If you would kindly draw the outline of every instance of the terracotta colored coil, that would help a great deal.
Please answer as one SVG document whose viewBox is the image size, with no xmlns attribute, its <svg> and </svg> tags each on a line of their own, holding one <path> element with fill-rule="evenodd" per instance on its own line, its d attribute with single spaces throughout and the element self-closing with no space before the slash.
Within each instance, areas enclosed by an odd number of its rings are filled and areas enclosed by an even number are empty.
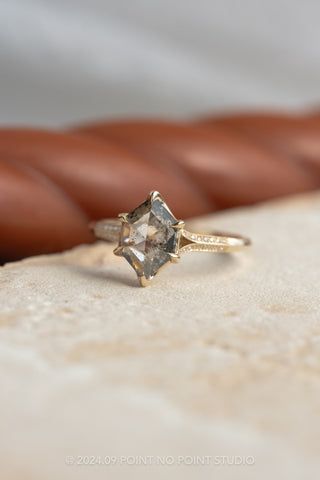
<svg viewBox="0 0 320 480">
<path fill-rule="evenodd" d="M 320 118 L 318 114 L 293 115 L 278 113 L 260 113 L 256 112 L 212 117 L 188 122 L 144 120 L 109 121 L 84 125 L 63 131 L 17 128 L 0 128 L 0 262 L 10 261 L 34 254 L 56 252 L 93 239 L 87 227 L 90 220 L 113 216 L 122 211 L 128 211 L 144 199 L 150 190 L 158 189 L 168 201 L 177 217 L 186 218 L 211 212 L 220 209 L 255 203 L 277 197 L 320 188 Z"/>
</svg>

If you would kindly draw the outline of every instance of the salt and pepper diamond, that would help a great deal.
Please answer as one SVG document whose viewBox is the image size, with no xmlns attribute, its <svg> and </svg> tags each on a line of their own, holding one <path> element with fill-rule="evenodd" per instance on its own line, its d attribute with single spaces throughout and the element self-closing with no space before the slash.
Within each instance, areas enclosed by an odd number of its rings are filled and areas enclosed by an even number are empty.
<svg viewBox="0 0 320 480">
<path fill-rule="evenodd" d="M 113 253 L 123 256 L 135 270 L 139 278 L 141 285 L 146 286 L 156 274 L 160 268 L 169 262 L 174 262 L 178 260 L 179 241 L 184 222 L 177 220 L 172 213 L 158 192 L 151 192 L 147 200 L 130 213 L 119 215 L 122 223 L 119 245 Z"/>
</svg>

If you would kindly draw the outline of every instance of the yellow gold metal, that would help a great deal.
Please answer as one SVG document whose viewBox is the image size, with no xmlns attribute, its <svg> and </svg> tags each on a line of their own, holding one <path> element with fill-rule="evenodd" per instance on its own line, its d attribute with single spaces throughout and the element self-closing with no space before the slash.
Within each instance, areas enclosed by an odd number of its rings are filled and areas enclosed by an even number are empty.
<svg viewBox="0 0 320 480">
<path fill-rule="evenodd" d="M 146 287 L 150 285 L 151 281 L 151 280 L 145 278 L 145 276 L 138 276 L 138 279 L 141 287 Z"/>
<path fill-rule="evenodd" d="M 180 259 L 180 256 L 179 255 L 174 253 L 170 253 L 169 256 L 170 254 L 170 259 L 171 263 L 178 263 Z"/>
<path fill-rule="evenodd" d="M 122 246 L 117 246 L 113 251 L 114 254 L 118 256 L 122 256 L 123 248 Z"/>
<path fill-rule="evenodd" d="M 238 251 L 251 244 L 250 239 L 238 235 L 221 232 L 213 232 L 209 234 L 205 234 L 193 233 L 183 229 L 180 244 L 179 252 L 215 252 L 228 253 Z"/>
<path fill-rule="evenodd" d="M 126 222 L 127 222 L 127 215 L 129 214 L 125 213 L 121 213 L 117 215 L 119 216 L 118 217 L 121 221 Z"/>
<path fill-rule="evenodd" d="M 173 228 L 177 230 L 184 229 L 185 225 L 185 222 L 183 220 L 179 220 L 177 223 L 172 225 L 172 229 Z"/>
<path fill-rule="evenodd" d="M 153 200 L 154 200 L 161 195 L 160 194 L 158 191 L 151 191 L 148 197 L 148 199 Z"/>
</svg>

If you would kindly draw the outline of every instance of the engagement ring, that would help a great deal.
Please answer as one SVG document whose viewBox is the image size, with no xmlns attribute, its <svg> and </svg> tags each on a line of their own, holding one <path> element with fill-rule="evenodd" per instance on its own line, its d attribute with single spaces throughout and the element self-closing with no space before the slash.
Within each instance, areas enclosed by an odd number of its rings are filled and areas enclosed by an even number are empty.
<svg viewBox="0 0 320 480">
<path fill-rule="evenodd" d="M 147 286 L 153 278 L 164 265 L 178 262 L 182 252 L 234 252 L 251 244 L 249 239 L 241 236 L 219 232 L 214 232 L 210 234 L 194 233 L 186 230 L 184 221 L 176 219 L 159 193 L 155 191 L 150 193 L 146 201 L 131 212 L 119 214 L 118 219 L 107 219 L 99 221 L 93 225 L 94 234 L 100 239 L 118 244 L 114 251 L 115 255 L 124 257 L 136 272 L 141 286 Z"/>
</svg>

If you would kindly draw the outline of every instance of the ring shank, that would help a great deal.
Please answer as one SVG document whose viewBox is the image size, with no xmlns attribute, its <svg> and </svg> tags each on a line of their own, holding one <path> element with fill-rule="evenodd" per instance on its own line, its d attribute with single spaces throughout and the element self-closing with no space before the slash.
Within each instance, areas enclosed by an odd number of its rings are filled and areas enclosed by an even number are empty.
<svg viewBox="0 0 320 480">
<path fill-rule="evenodd" d="M 251 244 L 250 240 L 248 238 L 233 234 L 222 232 L 213 232 L 209 234 L 197 233 L 190 232 L 182 228 L 179 249 L 179 253 L 188 252 L 219 252 L 224 253 L 238 251 Z M 118 219 L 106 219 L 96 222 L 92 226 L 95 236 L 108 242 L 118 243 L 119 241 L 121 230 L 121 221 Z"/>
<path fill-rule="evenodd" d="M 190 232 L 183 229 L 180 244 L 180 251 L 183 252 L 217 252 L 226 253 L 240 250 L 251 244 L 250 240 L 248 238 L 237 235 L 224 232 L 213 232 L 209 234 L 202 234 Z"/>
<path fill-rule="evenodd" d="M 97 238 L 102 239 L 108 242 L 117 243 L 119 240 L 121 229 L 121 223 L 119 219 L 104 219 L 90 225 L 94 233 Z"/>
</svg>

